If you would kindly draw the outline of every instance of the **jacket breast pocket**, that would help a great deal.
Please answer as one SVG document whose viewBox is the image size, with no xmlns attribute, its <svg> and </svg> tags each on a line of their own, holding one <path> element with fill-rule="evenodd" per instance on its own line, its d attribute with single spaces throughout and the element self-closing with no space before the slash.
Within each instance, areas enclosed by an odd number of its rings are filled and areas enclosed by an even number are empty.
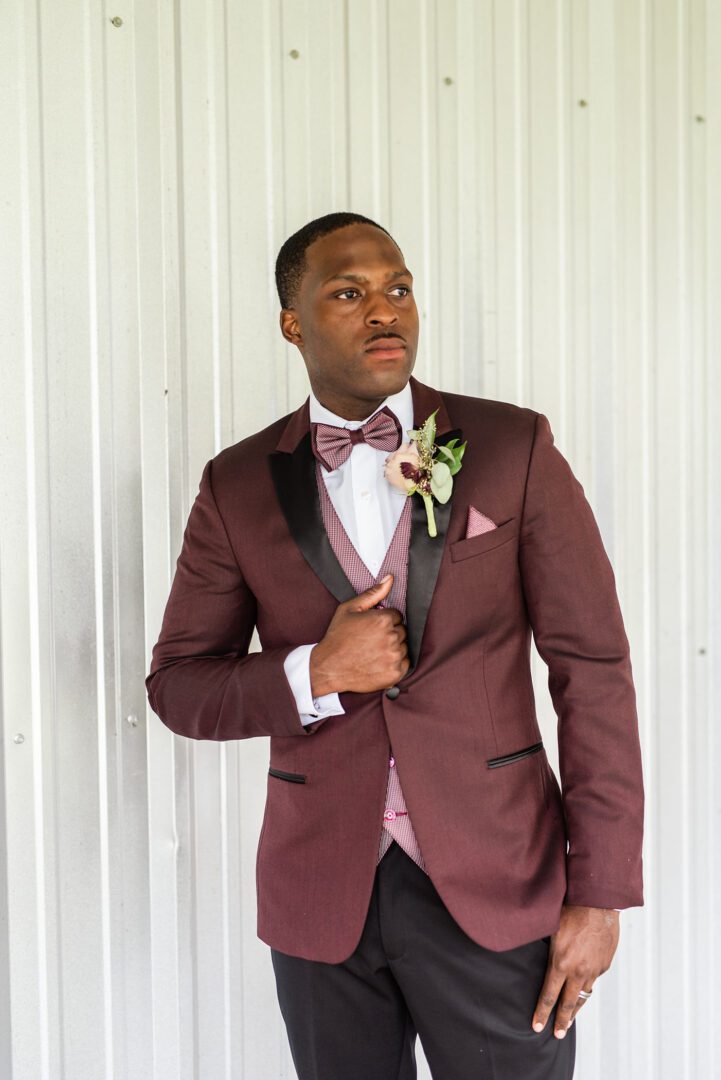
<svg viewBox="0 0 721 1080">
<path fill-rule="evenodd" d="M 450 545 L 450 552 L 452 561 L 456 562 L 485 553 L 510 542 L 517 537 L 518 533 L 515 517 L 499 525 L 494 529 L 476 536 L 459 540 Z"/>
</svg>

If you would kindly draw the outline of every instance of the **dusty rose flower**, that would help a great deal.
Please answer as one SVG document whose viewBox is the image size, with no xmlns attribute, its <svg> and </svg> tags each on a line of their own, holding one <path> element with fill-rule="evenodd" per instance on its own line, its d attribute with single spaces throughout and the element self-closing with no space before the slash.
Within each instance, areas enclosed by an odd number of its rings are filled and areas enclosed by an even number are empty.
<svg viewBox="0 0 721 1080">
<path fill-rule="evenodd" d="M 386 458 L 384 469 L 384 475 L 387 481 L 399 490 L 407 494 L 422 477 L 419 470 L 420 459 L 415 442 L 408 442 L 403 444 Z"/>
</svg>

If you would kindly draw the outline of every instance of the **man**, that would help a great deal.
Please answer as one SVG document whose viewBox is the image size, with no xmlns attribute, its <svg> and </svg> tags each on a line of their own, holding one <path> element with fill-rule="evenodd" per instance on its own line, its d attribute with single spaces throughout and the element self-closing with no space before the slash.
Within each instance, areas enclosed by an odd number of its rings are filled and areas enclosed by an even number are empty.
<svg viewBox="0 0 721 1080">
<path fill-rule="evenodd" d="M 279 999 L 300 1080 L 407 1080 L 415 1076 L 414 1045 L 418 1033 L 434 1076 L 443 1080 L 566 1080 L 573 1074 L 575 1015 L 612 959 L 618 940 L 618 909 L 641 904 L 642 779 L 630 659 L 612 572 L 592 513 L 542 414 L 505 403 L 439 392 L 411 378 L 419 334 L 412 275 L 387 231 L 360 215 L 332 214 L 308 224 L 283 244 L 276 266 L 283 336 L 303 354 L 313 393 L 297 411 L 220 453 L 204 468 L 147 683 L 151 706 L 174 732 L 199 740 L 271 736 L 268 794 L 257 863 L 259 936 L 271 946 Z M 435 464 L 467 445 L 448 500 L 428 500 L 392 485 L 390 455 L 435 413 Z M 549 766 L 537 725 L 529 661 L 531 632 L 549 669 L 549 688 L 557 712 L 562 794 Z M 255 625 L 263 651 L 247 655 Z M 412 487 L 413 468 L 400 472 Z"/>
</svg>

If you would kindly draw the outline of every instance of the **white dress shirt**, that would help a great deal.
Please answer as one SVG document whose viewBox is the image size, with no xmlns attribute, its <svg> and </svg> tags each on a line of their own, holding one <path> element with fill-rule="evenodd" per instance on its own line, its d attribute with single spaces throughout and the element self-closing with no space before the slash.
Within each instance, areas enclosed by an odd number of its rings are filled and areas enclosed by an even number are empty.
<svg viewBox="0 0 721 1080">
<path fill-rule="evenodd" d="M 333 506 L 358 554 L 374 577 L 378 575 L 403 509 L 407 496 L 387 482 L 382 471 L 388 453 L 364 443 L 354 445 L 348 459 L 332 473 L 321 467 L 321 473 Z M 344 714 L 337 692 L 313 699 L 309 672 L 310 654 L 316 643 L 296 647 L 284 660 L 284 669 L 297 705 L 301 722 L 306 725 L 324 717 Z M 360 427 L 385 405 L 395 414 L 401 426 L 403 442 L 408 441 L 408 432 L 413 426 L 413 404 L 410 383 L 402 391 L 385 399 L 374 412 L 361 421 L 349 421 L 330 412 L 310 392 L 310 423 L 319 422 L 352 430 Z"/>
</svg>

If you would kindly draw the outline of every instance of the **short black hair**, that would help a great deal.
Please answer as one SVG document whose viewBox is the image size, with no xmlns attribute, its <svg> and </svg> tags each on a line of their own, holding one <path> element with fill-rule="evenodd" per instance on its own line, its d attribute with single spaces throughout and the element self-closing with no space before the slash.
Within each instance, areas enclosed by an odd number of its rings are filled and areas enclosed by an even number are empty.
<svg viewBox="0 0 721 1080">
<path fill-rule="evenodd" d="M 366 224 L 379 229 L 393 239 L 385 228 L 369 218 L 353 212 L 334 212 L 312 220 L 288 238 L 283 244 L 278 254 L 275 267 L 275 280 L 281 307 L 285 309 L 292 307 L 296 300 L 297 292 L 307 268 L 306 255 L 307 248 L 316 240 L 339 229 L 352 224 Z"/>
</svg>

